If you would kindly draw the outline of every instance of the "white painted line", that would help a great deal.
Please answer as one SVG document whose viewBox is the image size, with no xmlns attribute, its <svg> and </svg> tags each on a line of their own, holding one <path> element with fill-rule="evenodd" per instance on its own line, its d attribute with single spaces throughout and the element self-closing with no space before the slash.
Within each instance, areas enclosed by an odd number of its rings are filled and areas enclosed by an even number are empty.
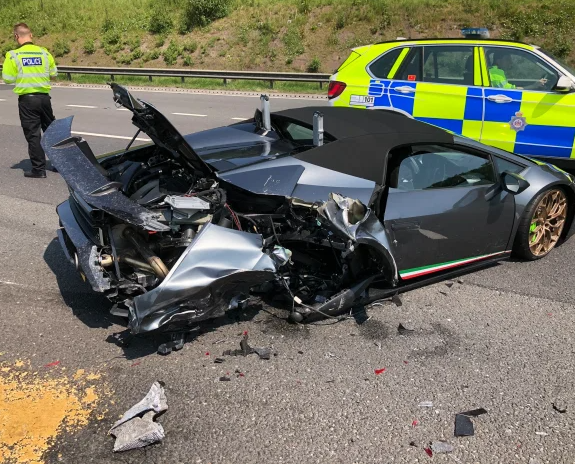
<svg viewBox="0 0 575 464">
<path fill-rule="evenodd" d="M 95 106 L 82 105 L 78 105 L 70 104 L 71 105 L 66 105 L 67 107 L 84 108 L 93 109 L 97 109 L 97 107 Z"/>
<path fill-rule="evenodd" d="M 126 140 L 130 140 L 133 138 L 132 137 L 113 135 L 105 134 L 93 133 L 85 132 L 71 131 L 72 134 L 82 135 L 89 136 L 100 137 L 118 139 Z M 150 142 L 151 140 L 152 139 L 144 138 L 137 138 L 134 140 L 139 141 Z"/>
<path fill-rule="evenodd" d="M 184 113 L 170 113 L 173 115 L 187 116 L 198 117 L 206 117 L 208 116 L 204 114 L 200 114 Z"/>
<path fill-rule="evenodd" d="M 4 99 L 0 99 L 0 101 L 7 101 Z"/>
<path fill-rule="evenodd" d="M 234 117 L 230 119 L 234 120 L 243 121 L 244 121 L 248 119 L 249 118 L 235 117 Z"/>
<path fill-rule="evenodd" d="M 117 108 L 118 111 L 131 111 L 126 108 Z"/>
</svg>

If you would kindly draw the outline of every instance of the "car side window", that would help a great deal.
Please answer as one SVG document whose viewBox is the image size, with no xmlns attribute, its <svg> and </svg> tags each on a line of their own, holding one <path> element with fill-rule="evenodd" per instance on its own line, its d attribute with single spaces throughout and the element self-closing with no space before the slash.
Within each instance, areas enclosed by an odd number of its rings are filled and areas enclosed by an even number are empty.
<svg viewBox="0 0 575 464">
<path fill-rule="evenodd" d="M 437 145 L 415 145 L 396 148 L 390 152 L 390 161 L 388 167 L 390 188 L 394 188 L 406 191 L 484 185 L 490 185 L 495 183 L 495 173 L 489 156 L 477 153 L 463 151 L 449 146 Z"/>
<path fill-rule="evenodd" d="M 426 82 L 461 85 L 474 85 L 474 59 L 472 46 L 425 46 L 423 52 L 424 57 L 423 72 L 423 81 Z"/>
<path fill-rule="evenodd" d="M 382 55 L 369 65 L 369 70 L 374 77 L 378 78 L 383 79 L 387 78 L 393 66 L 397 60 L 401 53 L 404 48 L 397 48 L 387 52 Z"/>
<path fill-rule="evenodd" d="M 555 87 L 559 78 L 559 74 L 552 66 L 533 54 L 523 50 L 506 47 L 485 47 L 485 53 L 490 80 L 490 86 L 497 88 L 513 89 L 550 90 Z"/>
<path fill-rule="evenodd" d="M 400 69 L 395 78 L 399 80 L 416 81 L 422 81 L 422 55 L 423 47 L 415 47 L 412 48 L 402 64 Z"/>
<path fill-rule="evenodd" d="M 494 156 L 493 159 L 497 170 L 500 174 L 506 171 L 517 174 L 521 172 L 526 168 L 523 166 L 505 159 Z"/>
</svg>

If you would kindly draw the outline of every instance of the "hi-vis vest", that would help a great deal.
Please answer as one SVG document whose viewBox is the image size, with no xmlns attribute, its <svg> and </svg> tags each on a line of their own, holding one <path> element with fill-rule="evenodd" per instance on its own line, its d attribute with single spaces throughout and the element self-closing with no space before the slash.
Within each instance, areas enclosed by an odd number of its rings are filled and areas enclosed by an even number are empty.
<svg viewBox="0 0 575 464">
<path fill-rule="evenodd" d="M 6 55 L 2 71 L 2 78 L 4 82 L 10 84 L 15 83 L 14 92 L 18 95 L 23 95 L 31 93 L 49 93 L 51 88 L 50 83 L 50 76 L 57 76 L 57 68 L 53 57 L 45 48 L 29 43 L 23 45 L 15 50 L 9 51 Z"/>
</svg>

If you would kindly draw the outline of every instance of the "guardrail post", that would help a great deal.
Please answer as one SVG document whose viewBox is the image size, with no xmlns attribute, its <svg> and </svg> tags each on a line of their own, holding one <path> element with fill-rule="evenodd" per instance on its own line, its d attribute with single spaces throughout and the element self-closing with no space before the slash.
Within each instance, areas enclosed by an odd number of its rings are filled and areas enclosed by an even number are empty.
<svg viewBox="0 0 575 464">
<path fill-rule="evenodd" d="M 152 82 L 152 75 L 149 75 L 148 78 L 149 78 L 149 82 Z"/>
<path fill-rule="evenodd" d="M 184 83 L 185 81 L 185 77 L 183 76 L 181 76 L 181 82 Z"/>
<path fill-rule="evenodd" d="M 226 86 L 227 86 L 227 78 L 224 78 L 223 81 L 223 85 Z"/>
<path fill-rule="evenodd" d="M 319 85 L 320 90 L 324 89 L 323 88 L 323 82 L 321 81 L 320 80 Z"/>
<path fill-rule="evenodd" d="M 66 73 L 67 77 L 67 80 L 69 81 L 73 80 L 72 79 L 71 73 Z"/>
<path fill-rule="evenodd" d="M 114 81 L 115 79 L 113 73 L 111 76 L 111 81 Z"/>
<path fill-rule="evenodd" d="M 274 81 L 272 80 L 270 80 L 270 89 L 273 89 L 274 83 Z"/>
</svg>

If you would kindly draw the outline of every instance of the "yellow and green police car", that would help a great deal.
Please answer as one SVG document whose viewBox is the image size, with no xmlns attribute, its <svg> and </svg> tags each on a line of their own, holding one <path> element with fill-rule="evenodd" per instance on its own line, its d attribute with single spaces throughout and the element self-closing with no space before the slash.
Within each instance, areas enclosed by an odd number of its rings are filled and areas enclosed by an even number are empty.
<svg viewBox="0 0 575 464">
<path fill-rule="evenodd" d="M 575 168 L 575 70 L 539 47 L 518 42 L 486 39 L 487 32 L 483 29 L 463 30 L 465 37 L 460 39 L 401 39 L 355 48 L 330 79 L 328 97 L 331 105 L 393 110 L 453 132 L 508 151 L 541 159 L 569 169 Z"/>
</svg>

